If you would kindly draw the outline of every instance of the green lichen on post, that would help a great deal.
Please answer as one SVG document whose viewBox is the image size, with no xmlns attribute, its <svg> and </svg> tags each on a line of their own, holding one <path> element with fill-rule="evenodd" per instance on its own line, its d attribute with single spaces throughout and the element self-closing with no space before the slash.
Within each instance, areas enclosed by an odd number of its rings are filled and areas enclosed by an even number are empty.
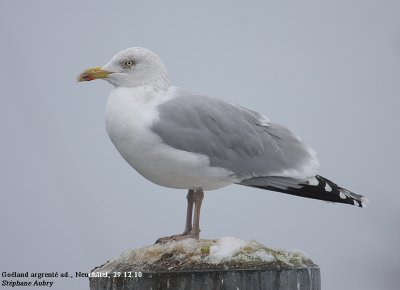
<svg viewBox="0 0 400 290">
<path fill-rule="evenodd" d="M 206 255 L 206 256 L 210 254 L 210 247 L 208 246 L 204 246 L 202 247 L 201 248 L 201 253 L 202 255 Z"/>
<path fill-rule="evenodd" d="M 210 253 L 210 247 L 217 242 L 215 241 L 217 240 L 211 240 L 201 239 L 200 242 L 201 248 L 200 246 L 200 251 L 203 256 L 208 256 Z"/>
</svg>

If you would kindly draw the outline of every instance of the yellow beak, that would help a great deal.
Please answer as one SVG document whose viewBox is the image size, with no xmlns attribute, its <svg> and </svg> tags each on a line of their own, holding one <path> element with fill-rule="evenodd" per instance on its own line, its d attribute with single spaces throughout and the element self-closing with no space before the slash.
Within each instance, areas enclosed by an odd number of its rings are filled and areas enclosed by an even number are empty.
<svg viewBox="0 0 400 290">
<path fill-rule="evenodd" d="M 112 72 L 106 71 L 101 69 L 101 67 L 92 67 L 94 68 L 90 68 L 84 71 L 77 77 L 77 81 L 79 82 L 86 81 L 91 81 L 97 79 L 103 79 L 107 77 Z"/>
</svg>

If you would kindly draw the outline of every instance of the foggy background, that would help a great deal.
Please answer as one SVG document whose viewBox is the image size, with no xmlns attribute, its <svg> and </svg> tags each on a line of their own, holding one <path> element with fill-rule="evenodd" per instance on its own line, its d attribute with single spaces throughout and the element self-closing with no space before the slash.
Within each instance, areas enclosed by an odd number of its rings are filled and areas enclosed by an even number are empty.
<svg viewBox="0 0 400 290">
<path fill-rule="evenodd" d="M 103 81 L 76 84 L 76 76 L 86 68 L 105 64 L 117 52 L 130 46 L 143 46 L 158 53 L 168 68 L 172 84 L 237 103 L 266 115 L 272 120 L 290 128 L 317 151 L 321 164 L 320 174 L 370 199 L 370 208 L 362 209 L 342 204 L 333 204 L 235 185 L 205 194 L 202 211 L 202 238 L 233 236 L 248 240 L 254 239 L 270 247 L 305 250 L 321 268 L 323 290 L 398 289 L 400 230 L 399 159 L 400 57 L 400 1 L 395 1 L 183 1 L 10 1 L 0 1 L 0 195 L 0 272 L 87 272 L 125 250 L 151 244 L 159 237 L 183 232 L 186 207 L 186 191 L 162 188 L 144 179 L 123 160 L 110 141 L 104 128 L 104 108 L 111 86 Z M 88 280 L 80 278 L 68 279 L 47 279 L 55 282 L 52 289 L 88 289 Z"/>
</svg>

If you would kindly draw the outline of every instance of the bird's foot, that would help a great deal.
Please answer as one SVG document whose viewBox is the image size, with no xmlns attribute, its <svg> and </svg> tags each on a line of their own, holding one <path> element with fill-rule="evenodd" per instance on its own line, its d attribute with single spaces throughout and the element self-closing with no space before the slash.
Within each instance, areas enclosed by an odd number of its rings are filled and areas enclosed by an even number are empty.
<svg viewBox="0 0 400 290">
<path fill-rule="evenodd" d="M 191 238 L 198 239 L 199 239 L 199 234 L 197 234 L 192 231 L 193 232 L 188 233 L 184 233 L 171 236 L 163 237 L 156 240 L 155 244 L 163 244 L 172 241 L 177 241 Z"/>
</svg>

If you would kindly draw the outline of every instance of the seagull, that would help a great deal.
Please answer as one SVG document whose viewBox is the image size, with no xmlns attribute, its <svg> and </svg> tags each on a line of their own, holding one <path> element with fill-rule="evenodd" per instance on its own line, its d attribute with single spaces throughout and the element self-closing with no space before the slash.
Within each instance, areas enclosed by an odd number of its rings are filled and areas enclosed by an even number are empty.
<svg viewBox="0 0 400 290">
<path fill-rule="evenodd" d="M 297 196 L 363 207 L 368 203 L 367 198 L 352 192 L 317 174 L 319 163 L 314 150 L 306 144 L 295 134 L 283 126 L 270 121 L 266 116 L 233 103 L 224 101 L 191 91 L 170 85 L 167 69 L 158 55 L 147 49 L 139 47 L 132 47 L 118 52 L 105 66 L 89 68 L 78 75 L 78 82 L 104 79 L 114 86 L 107 100 L 105 119 L 107 133 L 120 154 L 137 172 L 150 181 L 164 187 L 188 190 L 186 219 L 183 233 L 158 239 L 158 243 L 189 238 L 199 239 L 200 231 L 200 213 L 205 191 L 215 190 L 232 184 L 236 184 L 289 194 Z"/>
</svg>

